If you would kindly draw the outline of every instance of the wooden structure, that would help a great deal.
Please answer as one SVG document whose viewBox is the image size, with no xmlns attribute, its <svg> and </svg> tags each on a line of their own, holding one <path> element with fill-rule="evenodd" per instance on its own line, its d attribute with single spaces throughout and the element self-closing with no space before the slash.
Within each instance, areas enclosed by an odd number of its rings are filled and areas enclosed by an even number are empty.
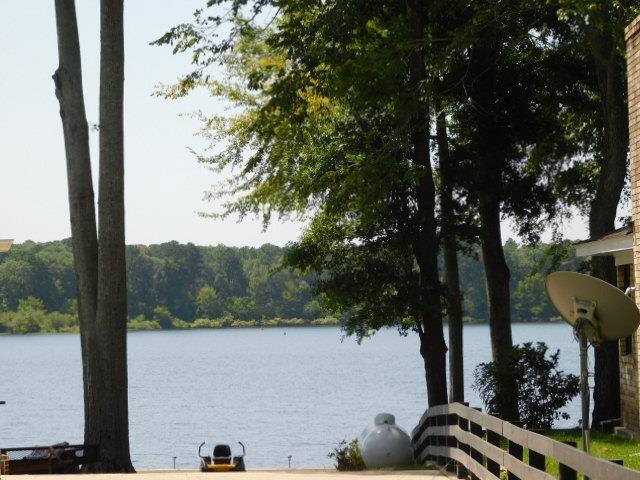
<svg viewBox="0 0 640 480">
<path fill-rule="evenodd" d="M 593 480 L 640 480 L 640 471 L 631 470 L 610 461 L 593 457 L 572 446 L 524 429 L 459 403 L 453 403 L 430 408 L 426 411 L 412 434 L 415 458 L 419 464 L 434 463 L 456 473 L 458 478 L 471 478 L 475 480 L 500 480 L 500 469 L 507 469 L 509 480 L 555 480 L 555 477 L 545 471 L 546 459 L 551 458 L 560 463 L 560 479 L 577 479 L 577 472 Z"/>
<path fill-rule="evenodd" d="M 60 445 L 11 448 L 0 448 L 0 475 L 38 474 L 79 473 L 83 465 L 97 461 L 98 446 L 89 445 L 70 445 L 65 443 Z"/>
<path fill-rule="evenodd" d="M 13 240 L 9 239 L 0 239 L 0 253 L 5 253 L 9 251 L 13 242 Z"/>
</svg>

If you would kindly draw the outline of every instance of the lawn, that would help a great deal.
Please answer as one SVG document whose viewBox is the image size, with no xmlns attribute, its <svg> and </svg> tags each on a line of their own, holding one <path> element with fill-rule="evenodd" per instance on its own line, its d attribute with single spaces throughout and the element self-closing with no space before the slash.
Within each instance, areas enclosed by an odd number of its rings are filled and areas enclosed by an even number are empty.
<svg viewBox="0 0 640 480">
<path fill-rule="evenodd" d="M 622 459 L 626 467 L 638 470 L 640 470 L 640 441 L 634 440 L 628 440 L 612 434 L 607 434 L 597 430 L 592 430 L 590 446 L 591 454 L 597 457 L 609 459 Z M 578 448 L 582 448 L 581 430 L 577 429 L 570 430 L 555 430 L 547 432 L 546 435 L 558 441 L 572 441 L 577 442 Z M 552 474 L 558 475 L 558 463 L 547 458 L 547 471 Z"/>
</svg>

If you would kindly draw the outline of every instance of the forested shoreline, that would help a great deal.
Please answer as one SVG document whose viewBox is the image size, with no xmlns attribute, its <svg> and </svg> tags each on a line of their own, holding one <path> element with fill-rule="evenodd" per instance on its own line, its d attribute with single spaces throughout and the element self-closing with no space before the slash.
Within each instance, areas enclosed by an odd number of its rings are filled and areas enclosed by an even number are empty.
<svg viewBox="0 0 640 480">
<path fill-rule="evenodd" d="M 281 267 L 286 248 L 266 244 L 260 247 L 199 246 L 169 242 L 155 245 L 129 245 L 126 250 L 128 287 L 129 329 L 138 330 L 184 328 L 230 328 L 321 325 L 340 325 L 345 312 L 331 312 L 324 307 L 322 298 L 314 296 L 314 275 Z M 78 332 L 75 293 L 75 279 L 70 240 L 43 243 L 29 242 L 15 245 L 9 253 L 0 254 L 0 333 Z M 544 292 L 543 277 L 551 269 L 577 270 L 584 267 L 568 245 L 559 248 L 544 244 L 533 246 L 520 246 L 510 239 L 505 245 L 505 252 L 511 272 L 513 321 L 526 322 L 556 320 L 556 314 L 546 299 Z M 466 322 L 486 322 L 487 308 L 483 266 L 478 254 L 472 251 L 460 257 L 460 270 L 464 295 L 463 305 Z"/>
</svg>

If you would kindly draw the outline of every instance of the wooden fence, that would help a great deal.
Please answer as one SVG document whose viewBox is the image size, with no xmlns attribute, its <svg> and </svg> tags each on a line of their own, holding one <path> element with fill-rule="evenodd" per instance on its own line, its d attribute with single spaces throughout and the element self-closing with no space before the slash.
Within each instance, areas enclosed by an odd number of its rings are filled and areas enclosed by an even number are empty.
<svg viewBox="0 0 640 480">
<path fill-rule="evenodd" d="M 577 472 L 593 480 L 640 480 L 640 472 L 609 461 L 591 456 L 572 446 L 531 431 L 520 428 L 510 423 L 459 403 L 429 407 L 412 433 L 415 458 L 420 463 L 432 462 L 457 473 L 458 478 L 471 478 L 475 480 L 500 480 L 500 468 L 507 470 L 509 480 L 556 480 L 554 476 L 545 471 L 546 458 L 550 457 L 558 462 L 561 480 L 577 479 Z"/>
</svg>

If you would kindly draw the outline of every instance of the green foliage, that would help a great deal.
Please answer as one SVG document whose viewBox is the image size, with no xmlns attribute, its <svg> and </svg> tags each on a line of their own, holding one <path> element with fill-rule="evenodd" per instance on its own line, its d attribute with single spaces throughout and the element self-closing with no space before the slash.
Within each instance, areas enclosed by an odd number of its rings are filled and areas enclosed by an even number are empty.
<svg viewBox="0 0 640 480">
<path fill-rule="evenodd" d="M 357 438 L 348 443 L 344 440 L 342 440 L 335 449 L 326 456 L 335 461 L 335 468 L 340 471 L 356 471 L 363 470 L 366 468 L 360 451 L 358 438 Z"/>
<path fill-rule="evenodd" d="M 264 245 L 260 248 L 200 247 L 170 242 L 161 245 L 127 247 L 128 308 L 130 317 L 143 316 L 158 322 L 165 328 L 171 328 L 173 317 L 192 323 L 196 318 L 217 318 L 229 315 L 241 320 L 256 320 L 262 318 L 304 318 L 308 320 L 322 317 L 328 314 L 311 294 L 312 275 L 280 269 L 285 249 L 271 245 Z M 75 283 L 71 246 L 67 240 L 61 242 L 16 244 L 8 254 L 0 254 L 0 311 L 16 311 L 21 300 L 29 296 L 42 300 L 45 311 L 76 312 Z"/>
<path fill-rule="evenodd" d="M 172 285 L 183 292 L 194 292 L 190 304 L 165 297 L 167 276 L 176 269 L 180 256 L 174 259 L 169 253 L 180 249 L 174 242 L 168 248 L 128 247 L 129 329 L 148 330 L 162 328 L 227 328 L 236 321 L 255 322 L 257 326 L 342 325 L 350 304 L 341 305 L 339 295 L 350 295 L 359 288 L 358 282 L 381 282 L 387 276 L 387 288 L 379 292 L 371 291 L 370 303 L 379 306 L 380 324 L 386 321 L 384 315 L 406 300 L 407 291 L 396 292 L 394 285 L 411 281 L 412 265 L 403 263 L 399 253 L 393 254 L 389 247 L 381 247 L 378 255 L 361 255 L 354 248 L 342 249 L 327 241 L 334 254 L 336 272 L 341 273 L 332 280 L 337 296 L 331 299 L 312 293 L 327 281 L 325 277 L 279 269 L 288 250 L 271 245 L 258 248 L 196 247 L 201 253 L 194 258 L 200 258 L 192 276 L 182 276 L 186 286 Z M 0 304 L 15 307 L 0 309 L 0 333 L 64 332 L 77 330 L 75 287 L 70 244 L 65 241 L 44 244 L 28 243 L 14 246 L 13 252 L 0 256 Z M 572 246 L 520 246 L 509 240 L 505 246 L 505 254 L 512 273 L 512 314 L 515 321 L 548 321 L 557 315 L 545 297 L 543 279 L 546 272 L 554 270 L 583 270 L 584 266 L 574 257 Z M 464 299 L 465 320 L 469 322 L 486 322 L 487 314 L 484 268 L 477 250 L 471 248 L 466 255 L 460 255 L 460 268 Z M 43 278 L 23 277 L 19 288 L 2 289 L 4 285 L 11 285 L 17 259 L 25 272 L 39 271 Z M 245 294 L 241 296 L 225 296 L 215 287 L 215 283 L 234 293 L 240 291 L 228 285 L 245 285 Z M 196 312 L 198 316 L 183 318 L 167 304 L 177 305 L 178 311 Z M 6 262 L 10 262 L 11 269 L 1 268 Z M 45 284 L 66 286 L 52 289 Z M 162 251 L 162 257 L 153 256 L 154 252 Z M 288 255 L 299 255 L 301 251 L 292 251 Z"/>
<path fill-rule="evenodd" d="M 507 401 L 501 397 L 499 387 L 506 376 L 516 377 L 518 385 L 518 406 L 522 423 L 526 429 L 551 429 L 554 421 L 561 418 L 568 419 L 570 415 L 560 410 L 579 393 L 579 378 L 572 374 L 566 374 L 558 368 L 559 350 L 547 357 L 548 347 L 541 341 L 534 346 L 531 342 L 514 346 L 510 364 L 498 365 L 494 362 L 482 363 L 475 368 L 473 387 L 479 394 L 488 412 L 500 412 L 501 402 Z"/>
<path fill-rule="evenodd" d="M 340 321 L 337 318 L 333 317 L 325 317 L 323 318 L 319 318 L 311 321 L 311 325 L 319 325 L 317 326 L 324 325 L 340 325 Z"/>
<path fill-rule="evenodd" d="M 146 319 L 143 315 L 139 315 L 128 320 L 127 327 L 130 330 L 156 330 L 162 328 L 158 322 L 154 320 L 150 320 Z"/>
<path fill-rule="evenodd" d="M 56 332 L 62 332 L 66 333 L 79 331 L 79 325 L 77 316 L 73 314 L 58 312 L 49 312 L 45 311 L 43 301 L 34 297 L 27 297 L 20 300 L 16 311 L 0 312 L 0 333 L 23 334 L 43 332 L 49 333 Z"/>
<path fill-rule="evenodd" d="M 160 325 L 161 329 L 169 329 L 173 328 L 174 320 L 175 320 L 170 311 L 165 307 L 159 306 L 154 309 L 153 321 Z"/>
</svg>

